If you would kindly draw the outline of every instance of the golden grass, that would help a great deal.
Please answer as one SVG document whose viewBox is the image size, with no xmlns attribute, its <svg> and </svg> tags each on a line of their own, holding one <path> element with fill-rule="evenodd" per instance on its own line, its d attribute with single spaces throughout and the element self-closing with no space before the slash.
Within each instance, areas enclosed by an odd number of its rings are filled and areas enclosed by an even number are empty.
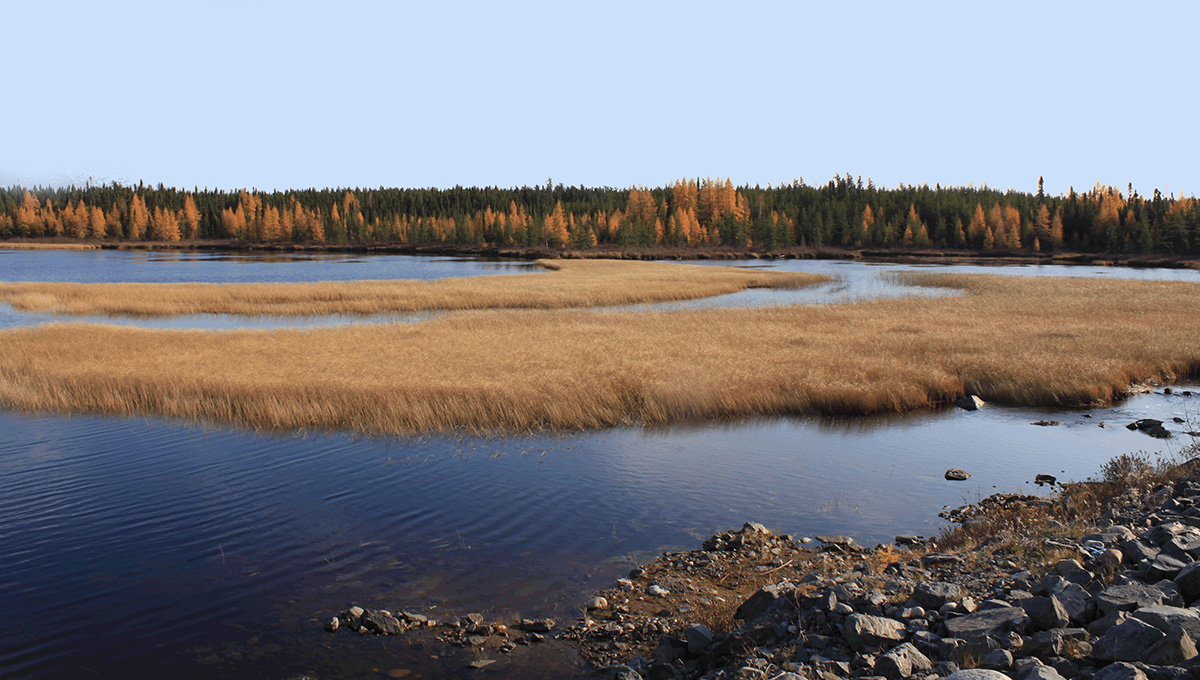
<svg viewBox="0 0 1200 680">
<path fill-rule="evenodd" d="M 83 315 L 165 316 L 203 313 L 251 315 L 377 314 L 443 310 L 535 308 L 544 309 L 602 306 L 695 299 L 762 287 L 795 287 L 827 281 L 829 277 L 797 272 L 776 272 L 724 267 L 601 260 L 542 260 L 537 263 L 550 271 L 544 274 L 468 277 L 437 280 L 376 280 L 343 282 L 220 284 L 198 283 L 158 284 L 130 283 L 96 284 L 28 282 L 0 283 L 0 300 L 22 311 Z"/>
<path fill-rule="evenodd" d="M 977 393 L 986 400 L 1031 405 L 1075 405 L 1112 401 L 1138 380 L 1184 376 L 1200 366 L 1200 285 L 1192 283 L 935 275 L 922 281 L 963 287 L 967 296 L 882 300 L 843 305 L 641 313 L 574 310 L 496 310 L 453 313 L 416 325 L 362 325 L 328 329 L 218 332 L 149 330 L 85 324 L 58 324 L 0 332 L 0 402 L 11 408 L 158 414 L 268 428 L 341 428 L 380 433 L 601 428 L 618 424 L 764 415 L 898 411 L 940 405 L 964 393 Z"/>
<path fill-rule="evenodd" d="M 0 250 L 97 250 L 101 247 L 95 244 L 77 243 L 44 243 L 22 242 L 0 242 Z"/>
</svg>

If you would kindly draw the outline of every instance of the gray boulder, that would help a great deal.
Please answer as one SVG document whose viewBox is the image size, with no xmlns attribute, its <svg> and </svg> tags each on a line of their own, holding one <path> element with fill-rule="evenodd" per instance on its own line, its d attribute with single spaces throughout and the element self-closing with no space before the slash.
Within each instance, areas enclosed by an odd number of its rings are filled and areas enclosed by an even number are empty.
<svg viewBox="0 0 1200 680">
<path fill-rule="evenodd" d="M 962 588 L 957 584 L 933 581 L 935 582 L 921 582 L 914 589 L 911 596 L 918 604 L 927 610 L 936 610 L 949 602 L 955 602 L 961 599 L 965 594 Z"/>
<path fill-rule="evenodd" d="M 1053 594 L 1048 597 L 1033 597 L 1020 600 L 1020 605 L 1028 614 L 1034 629 L 1041 631 L 1064 627 L 1070 622 L 1070 617 L 1059 598 Z"/>
<path fill-rule="evenodd" d="M 1189 563 L 1165 553 L 1161 553 L 1153 559 L 1143 562 L 1139 574 L 1143 580 L 1153 583 L 1165 579 L 1174 579 Z"/>
<path fill-rule="evenodd" d="M 794 593 L 794 587 L 784 583 L 765 586 L 761 588 L 737 609 L 734 616 L 746 622 L 751 622 L 773 607 L 778 606 L 781 602 L 786 603 L 788 598 Z"/>
<path fill-rule="evenodd" d="M 1151 625 L 1136 619 L 1131 619 L 1111 628 L 1093 647 L 1092 656 L 1098 660 L 1119 661 L 1140 661 L 1146 652 L 1166 636 L 1162 631 Z"/>
<path fill-rule="evenodd" d="M 981 662 L 981 666 L 984 668 L 1003 671 L 1009 669 L 1012 665 L 1014 660 L 1012 653 L 1004 649 L 996 649 L 985 655 Z"/>
<path fill-rule="evenodd" d="M 946 676 L 945 680 L 1012 680 L 1006 675 L 998 671 L 986 669 L 973 668 L 971 669 L 963 669 Z M 1144 675 L 1141 680 L 1145 680 Z"/>
<path fill-rule="evenodd" d="M 387 635 L 396 635 L 404 632 L 404 627 L 398 619 L 386 611 L 370 609 L 365 609 L 361 617 L 361 625 L 369 630 L 378 634 Z"/>
<path fill-rule="evenodd" d="M 1187 631 L 1193 640 L 1200 638 L 1200 615 L 1195 610 L 1163 605 L 1153 605 L 1132 612 L 1132 617 L 1154 626 L 1165 633 L 1171 633 L 1176 627 Z"/>
<path fill-rule="evenodd" d="M 1186 566 L 1175 576 L 1174 581 L 1181 594 L 1187 602 L 1193 602 L 1200 597 L 1200 562 L 1194 562 Z"/>
<path fill-rule="evenodd" d="M 1020 680 L 1067 680 L 1052 667 L 1038 664 L 1033 666 L 1025 676 Z"/>
<path fill-rule="evenodd" d="M 963 410 L 974 411 L 979 409 L 987 403 L 976 395 L 965 395 L 955 400 L 955 405 Z"/>
<path fill-rule="evenodd" d="M 947 620 L 945 624 L 951 637 L 970 639 L 987 635 L 993 637 L 998 638 L 1012 631 L 1022 634 L 1029 623 L 1029 618 L 1024 609 L 1017 607 L 1001 607 L 994 609 L 984 610 L 965 616 Z"/>
<path fill-rule="evenodd" d="M 964 481 L 970 478 L 970 473 L 958 468 L 950 468 L 944 474 L 944 479 L 951 481 Z"/>
<path fill-rule="evenodd" d="M 1092 680 L 1147 680 L 1147 675 L 1141 670 L 1132 664 L 1121 662 L 1108 665 L 1101 669 L 1094 675 Z"/>
<path fill-rule="evenodd" d="M 883 648 L 890 648 L 902 640 L 906 630 L 904 624 L 892 619 L 856 613 L 849 616 L 844 623 L 843 630 L 846 641 L 854 650 L 860 652 L 877 650 Z"/>
<path fill-rule="evenodd" d="M 933 663 L 912 644 L 906 642 L 890 650 L 876 659 L 874 670 L 877 673 L 894 680 L 910 677 L 914 673 L 924 673 L 932 669 Z"/>
<path fill-rule="evenodd" d="M 1161 604 L 1163 599 L 1163 594 L 1160 590 L 1138 583 L 1131 583 L 1124 585 L 1116 585 L 1108 587 L 1096 595 L 1095 600 L 1100 612 L 1105 615 L 1118 610 L 1127 611 L 1143 607 Z"/>
<path fill-rule="evenodd" d="M 1176 628 L 1172 631 L 1167 633 L 1166 637 L 1154 645 L 1143 657 L 1143 661 L 1148 664 L 1164 666 L 1173 666 L 1197 656 L 1197 650 L 1192 637 L 1183 628 Z"/>
</svg>

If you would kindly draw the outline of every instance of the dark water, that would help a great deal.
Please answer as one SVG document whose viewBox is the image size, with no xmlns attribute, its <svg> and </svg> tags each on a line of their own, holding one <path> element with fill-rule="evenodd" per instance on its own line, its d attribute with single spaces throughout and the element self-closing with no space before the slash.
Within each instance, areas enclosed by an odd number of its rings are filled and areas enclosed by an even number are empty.
<svg viewBox="0 0 1200 680">
<path fill-rule="evenodd" d="M 274 435 L 151 419 L 0 413 L 0 617 L 10 625 L 0 639 L 0 677 L 75 677 L 284 678 L 311 670 L 322 678 L 383 678 L 392 670 L 412 670 L 410 677 L 576 677 L 584 670 L 568 648 L 555 644 L 520 649 L 482 672 L 468 671 L 469 652 L 401 640 L 325 634 L 319 624 L 350 603 L 418 610 L 446 619 L 469 611 L 573 619 L 585 595 L 662 550 L 694 547 L 709 534 L 754 520 L 795 536 L 845 532 L 865 542 L 886 541 L 897 533 L 936 533 L 938 510 L 998 491 L 1039 491 L 1028 482 L 1039 472 L 1075 479 L 1089 477 L 1113 454 L 1142 450 L 1171 454 L 1192 441 L 1181 431 L 1200 427 L 1168 423 L 1180 436 L 1165 443 L 1121 427 L 1139 417 L 1199 419 L 1200 398 L 1151 393 L 1111 409 L 1061 412 L 988 407 L 974 414 L 956 410 L 883 418 L 766 420 L 650 429 L 624 428 L 579 435 L 499 439 L 435 438 L 405 441 L 354 438 L 345 434 Z M 961 467 L 974 474 L 968 482 L 950 483 L 941 477 L 948 467 Z M 1035 427 L 1030 422 L 1050 418 L 1064 422 L 1060 427 Z M 135 268 L 177 265 L 146 260 Z"/>
</svg>

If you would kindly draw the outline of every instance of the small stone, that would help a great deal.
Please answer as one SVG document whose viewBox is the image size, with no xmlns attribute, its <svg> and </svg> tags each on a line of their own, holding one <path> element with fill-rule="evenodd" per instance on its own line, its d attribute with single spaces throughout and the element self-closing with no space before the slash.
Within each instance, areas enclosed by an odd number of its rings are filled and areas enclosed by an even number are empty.
<svg viewBox="0 0 1200 680">
<path fill-rule="evenodd" d="M 685 639 L 687 643 L 689 653 L 693 656 L 700 656 L 709 646 L 713 640 L 713 633 L 709 628 L 701 624 L 691 624 L 685 630 Z"/>
<path fill-rule="evenodd" d="M 657 597 L 665 597 L 670 594 L 668 590 L 656 584 L 653 584 L 648 587 L 647 592 L 649 595 Z"/>
<path fill-rule="evenodd" d="M 1120 550 L 1113 548 L 1107 549 L 1096 558 L 1101 567 L 1110 572 L 1114 572 L 1119 569 L 1124 558 L 1123 554 Z"/>
<path fill-rule="evenodd" d="M 970 478 L 970 473 L 958 468 L 951 468 L 946 471 L 944 475 L 944 479 L 951 481 L 964 481 Z"/>
<path fill-rule="evenodd" d="M 857 651 L 863 652 L 891 646 L 900 641 L 906 629 L 903 624 L 893 619 L 856 613 L 848 616 L 844 624 L 844 636 L 848 644 Z"/>
<path fill-rule="evenodd" d="M 362 607 L 356 606 L 351 606 L 348 611 L 351 618 L 361 618 L 365 611 Z"/>
<path fill-rule="evenodd" d="M 603 610 L 608 608 L 608 602 L 606 598 L 597 596 L 588 601 L 586 605 L 586 610 Z"/>
<path fill-rule="evenodd" d="M 926 609 L 931 610 L 938 609 L 947 603 L 961 599 L 964 593 L 960 585 L 944 582 L 933 581 L 919 583 L 914 589 L 911 596 L 917 603 Z"/>
<path fill-rule="evenodd" d="M 467 667 L 474 669 L 478 669 L 483 668 L 492 664 L 496 663 L 496 661 L 491 659 L 478 659 L 469 663 Z"/>
<path fill-rule="evenodd" d="M 325 630 L 332 633 L 337 631 L 339 627 L 340 623 L 338 617 L 334 616 L 324 626 Z"/>
</svg>

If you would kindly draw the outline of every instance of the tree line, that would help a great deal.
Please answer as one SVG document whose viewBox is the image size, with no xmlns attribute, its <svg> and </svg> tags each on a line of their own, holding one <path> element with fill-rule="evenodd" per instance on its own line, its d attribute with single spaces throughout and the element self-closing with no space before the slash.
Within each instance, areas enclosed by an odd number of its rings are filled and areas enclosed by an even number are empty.
<svg viewBox="0 0 1200 680">
<path fill-rule="evenodd" d="M 265 192 L 257 191 L 185 190 L 144 184 L 0 189 L 0 238 L 70 238 L 123 241 L 229 240 L 247 242 L 440 244 L 588 248 L 596 246 L 672 246 L 690 248 L 729 246 L 767 250 L 795 247 L 928 248 L 1016 251 L 1057 251 L 1200 254 L 1200 203 L 1192 196 L 1165 196 L 1156 189 L 1151 196 L 1098 184 L 1088 191 L 1047 196 L 1040 178 L 1036 194 L 979 187 L 898 186 L 889 190 L 846 174 L 816 186 L 799 180 L 775 186 L 734 186 L 730 180 L 683 179 L 661 188 L 572 187 L 552 184 L 522 188 L 458 187 L 447 189 L 314 189 Z"/>
</svg>

